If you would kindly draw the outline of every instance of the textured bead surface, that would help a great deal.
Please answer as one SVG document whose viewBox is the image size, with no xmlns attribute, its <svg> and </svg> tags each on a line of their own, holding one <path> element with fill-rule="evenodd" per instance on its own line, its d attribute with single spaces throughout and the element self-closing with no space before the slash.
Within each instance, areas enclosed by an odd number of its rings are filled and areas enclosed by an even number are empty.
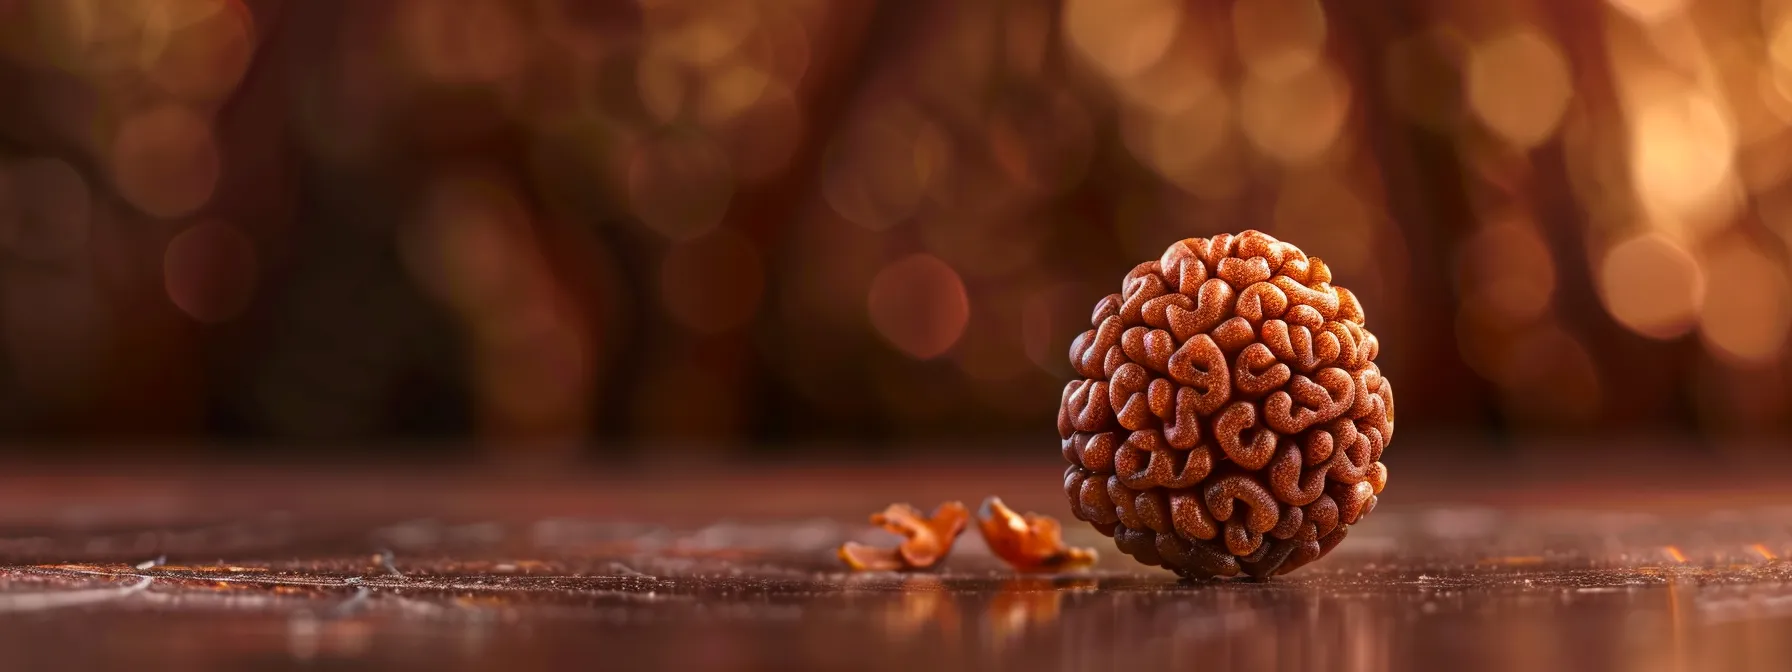
<svg viewBox="0 0 1792 672">
<path fill-rule="evenodd" d="M 1089 329 L 1074 340 L 1068 356 L 1079 377 L 1064 387 L 1057 422 L 1064 457 L 1071 463 L 1063 483 L 1073 514 L 1112 538 L 1120 550 L 1145 564 L 1162 566 L 1193 579 L 1247 574 L 1261 578 L 1294 570 L 1327 554 L 1374 505 L 1388 478 L 1380 458 L 1394 431 L 1394 390 L 1373 362 L 1380 348 L 1353 293 L 1335 285 L 1324 262 L 1259 231 L 1175 242 L 1160 258 L 1137 265 L 1123 280 L 1121 291 L 1097 302 Z"/>
</svg>

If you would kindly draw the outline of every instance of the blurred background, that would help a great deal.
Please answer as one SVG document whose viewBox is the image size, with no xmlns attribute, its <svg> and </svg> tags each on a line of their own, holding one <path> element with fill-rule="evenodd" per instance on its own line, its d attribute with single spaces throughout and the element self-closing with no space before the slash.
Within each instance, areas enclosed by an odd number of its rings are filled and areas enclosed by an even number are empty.
<svg viewBox="0 0 1792 672">
<path fill-rule="evenodd" d="M 1322 257 L 1363 302 L 1400 400 L 1404 437 L 1778 436 L 1792 423 L 1792 283 L 1792 0 L 1390 0 L 0 0 L 0 450 L 26 456 L 141 443 L 243 452 L 456 450 L 521 456 L 882 455 L 914 442 L 965 451 L 1057 453 L 1053 421 L 1071 340 L 1128 269 L 1178 238 L 1260 228 Z"/>
</svg>

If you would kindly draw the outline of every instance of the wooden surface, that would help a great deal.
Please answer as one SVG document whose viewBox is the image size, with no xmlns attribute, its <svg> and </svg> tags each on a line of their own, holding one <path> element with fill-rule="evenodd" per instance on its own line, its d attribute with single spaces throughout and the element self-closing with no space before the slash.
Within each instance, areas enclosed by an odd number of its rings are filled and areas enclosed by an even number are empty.
<svg viewBox="0 0 1792 672">
<path fill-rule="evenodd" d="M 1073 540 L 1104 552 L 1095 571 L 1030 577 L 1006 570 L 970 532 L 941 572 L 921 574 L 851 574 L 831 554 L 843 540 L 886 543 L 862 516 L 892 500 L 923 506 L 998 493 L 1014 505 L 1066 518 L 1052 461 L 986 462 L 941 470 L 933 457 L 904 464 L 511 471 L 486 467 L 105 465 L 18 468 L 0 479 L 0 669 L 102 667 L 209 669 L 302 667 L 480 669 L 582 666 L 613 669 L 876 669 L 1599 670 L 1789 669 L 1792 639 L 1792 501 L 1778 465 L 1680 454 L 1601 469 L 1598 455 L 1549 462 L 1398 459 L 1382 506 L 1329 558 L 1278 581 L 1191 584 L 1132 564 L 1098 536 L 1067 519 Z"/>
</svg>

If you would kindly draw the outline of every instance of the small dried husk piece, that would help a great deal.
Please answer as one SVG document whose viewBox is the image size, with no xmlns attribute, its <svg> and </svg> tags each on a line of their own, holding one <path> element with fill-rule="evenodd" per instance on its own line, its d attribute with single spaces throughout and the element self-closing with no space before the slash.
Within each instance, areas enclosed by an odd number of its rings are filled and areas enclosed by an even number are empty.
<svg viewBox="0 0 1792 672">
<path fill-rule="evenodd" d="M 1057 571 L 1082 568 L 1092 565 L 1099 559 L 1095 549 L 1066 546 L 1062 539 L 1061 525 L 1056 519 L 1029 512 L 1023 516 L 1010 509 L 997 497 L 992 496 L 984 501 L 978 512 L 978 526 L 984 540 L 992 552 L 1018 571 L 1025 572 Z"/>
<path fill-rule="evenodd" d="M 905 503 L 892 504 L 883 511 L 870 515 L 871 522 L 905 538 L 896 548 L 881 548 L 848 541 L 838 549 L 838 556 L 855 571 L 897 571 L 927 569 L 942 561 L 948 554 L 957 537 L 969 523 L 969 512 L 961 502 L 951 501 L 938 505 L 931 517 L 924 517 L 920 511 Z"/>
</svg>

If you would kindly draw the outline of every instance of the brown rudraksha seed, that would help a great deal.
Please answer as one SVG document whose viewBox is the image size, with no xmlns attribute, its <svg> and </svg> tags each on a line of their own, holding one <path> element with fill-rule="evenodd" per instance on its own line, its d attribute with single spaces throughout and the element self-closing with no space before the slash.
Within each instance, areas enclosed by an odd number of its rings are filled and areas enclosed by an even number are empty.
<svg viewBox="0 0 1792 672">
<path fill-rule="evenodd" d="M 1114 539 L 1118 549 L 1139 561 L 1197 579 L 1247 574 L 1261 578 L 1292 571 L 1329 553 L 1355 523 L 1373 509 L 1388 477 L 1380 458 L 1394 431 L 1394 392 L 1374 363 L 1379 342 L 1365 327 L 1364 312 L 1351 291 L 1331 284 L 1331 273 L 1321 260 L 1259 231 L 1178 241 L 1159 258 L 1136 266 L 1123 280 L 1122 291 L 1096 303 L 1090 328 L 1071 343 L 1070 362 L 1080 377 L 1063 390 L 1057 423 L 1068 468 L 1063 481 L 1073 514 Z"/>
</svg>

